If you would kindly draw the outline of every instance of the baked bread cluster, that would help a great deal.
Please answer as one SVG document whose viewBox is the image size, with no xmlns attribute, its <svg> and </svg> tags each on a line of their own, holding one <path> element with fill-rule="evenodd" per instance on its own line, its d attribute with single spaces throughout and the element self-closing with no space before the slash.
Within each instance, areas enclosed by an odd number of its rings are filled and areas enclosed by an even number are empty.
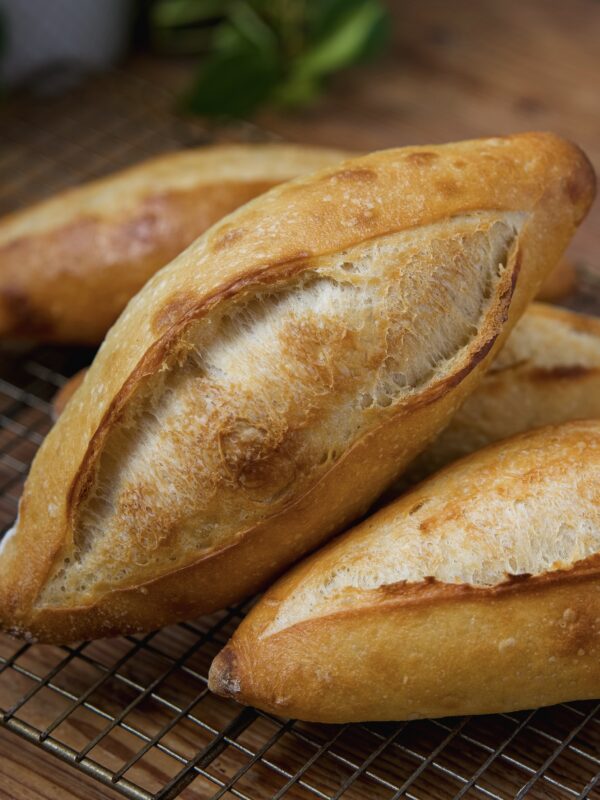
<svg viewBox="0 0 600 800">
<path fill-rule="evenodd" d="M 40 641 L 61 642 L 140 631 L 214 611 L 267 587 L 296 561 L 342 531 L 347 533 L 300 564 L 269 589 L 213 664 L 209 683 L 214 691 L 280 714 L 331 722 L 495 711 L 592 696 L 600 691 L 597 622 L 600 612 L 598 493 L 600 422 L 567 421 L 599 416 L 600 323 L 532 302 L 594 199 L 594 173 L 579 148 L 551 134 L 531 133 L 438 146 L 393 149 L 341 161 L 342 153 L 283 150 L 271 184 L 326 164 L 325 168 L 274 187 L 218 221 L 157 273 L 155 260 L 136 272 L 146 282 L 110 329 L 92 365 L 34 458 L 13 530 L 3 540 L 0 562 L 0 623 L 5 630 Z M 65 205 L 48 203 L 36 211 L 40 231 L 73 252 Z M 206 164 L 203 181 L 187 176 L 186 230 L 206 228 Z M 274 160 L 253 165 L 239 151 L 224 173 L 233 187 L 238 167 L 253 196 Z M 27 247 L 27 211 L 5 226 L 8 248 Z M 88 207 L 101 206 L 120 177 L 79 190 Z M 102 236 L 93 233 L 88 274 L 104 282 Z M 58 299 L 53 315 L 54 338 L 68 340 L 78 321 L 64 317 Z M 93 321 L 85 337 L 93 341 L 124 301 L 126 292 Z M 247 198 L 238 188 L 210 210 L 218 218 Z M 378 501 L 400 496 L 355 529 L 347 529 Z M 42 300 L 24 283 L 20 289 L 36 309 Z M 130 197 L 146 185 L 133 170 Z M 515 436 L 549 422 L 563 424 Z"/>
</svg>

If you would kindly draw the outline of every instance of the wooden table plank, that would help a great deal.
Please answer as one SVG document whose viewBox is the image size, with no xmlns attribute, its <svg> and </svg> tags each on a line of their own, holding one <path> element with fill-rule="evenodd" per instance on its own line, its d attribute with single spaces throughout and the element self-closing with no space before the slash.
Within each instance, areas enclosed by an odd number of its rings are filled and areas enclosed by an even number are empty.
<svg viewBox="0 0 600 800">
<path fill-rule="evenodd" d="M 0 799 L 5 800 L 112 800 L 122 796 L 110 788 L 105 787 L 49 754 L 16 736 L 7 730 L 0 728 Z"/>
</svg>

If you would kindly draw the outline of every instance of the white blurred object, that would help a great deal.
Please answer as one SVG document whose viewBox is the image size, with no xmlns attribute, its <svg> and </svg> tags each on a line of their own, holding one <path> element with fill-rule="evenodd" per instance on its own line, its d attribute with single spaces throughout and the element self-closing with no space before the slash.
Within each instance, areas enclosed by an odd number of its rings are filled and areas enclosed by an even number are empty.
<svg viewBox="0 0 600 800">
<path fill-rule="evenodd" d="M 16 84 L 47 71 L 58 70 L 81 72 L 106 68 L 115 63 L 125 51 L 132 17 L 132 0 L 0 0 L 0 9 L 5 29 L 5 50 L 0 56 L 0 78 L 5 85 Z"/>
</svg>

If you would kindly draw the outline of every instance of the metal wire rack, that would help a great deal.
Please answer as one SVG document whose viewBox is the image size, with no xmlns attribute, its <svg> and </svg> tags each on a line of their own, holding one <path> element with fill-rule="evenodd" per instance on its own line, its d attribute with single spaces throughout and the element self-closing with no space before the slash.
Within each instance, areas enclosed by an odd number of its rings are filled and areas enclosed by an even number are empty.
<svg viewBox="0 0 600 800">
<path fill-rule="evenodd" d="M 384 724 L 325 726 L 283 720 L 211 695 L 206 687 L 209 663 L 248 609 L 243 605 L 212 616 L 145 635 L 61 647 L 26 644 L 0 635 L 0 722 L 9 729 L 131 799 L 154 800 L 236 797 L 245 800 L 280 798 L 443 800 L 447 798 L 596 798 L 600 798 L 600 703 L 568 703 L 548 709 L 492 716 Z M 0 156 L 1 205 L 17 205 L 65 183 L 92 175 L 157 150 L 207 139 L 206 132 L 194 124 L 175 123 L 164 107 L 157 109 L 155 89 L 136 78 L 121 75 L 102 79 L 89 96 L 81 89 L 69 100 L 47 101 L 44 136 L 39 136 L 34 121 L 17 109 L 3 127 L 4 146 Z M 51 398 L 68 377 L 92 358 L 90 350 L 44 348 L 33 351 L 0 351 L 0 532 L 8 529 L 14 520 L 20 491 L 34 453 L 51 425 Z M 591 308 L 597 287 L 584 283 L 584 304 Z"/>
</svg>

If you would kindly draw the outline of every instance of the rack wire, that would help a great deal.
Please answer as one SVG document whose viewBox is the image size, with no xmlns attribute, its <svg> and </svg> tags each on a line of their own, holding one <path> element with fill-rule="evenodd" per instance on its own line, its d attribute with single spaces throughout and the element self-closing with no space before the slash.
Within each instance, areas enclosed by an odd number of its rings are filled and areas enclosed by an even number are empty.
<svg viewBox="0 0 600 800">
<path fill-rule="evenodd" d="M 325 726 L 280 719 L 211 695 L 207 688 L 207 668 L 247 610 L 248 603 L 202 619 L 147 634 L 60 647 L 28 644 L 0 635 L 0 723 L 6 728 L 133 800 L 168 800 L 172 798 L 290 798 L 412 800 L 539 798 L 600 798 L 600 703 L 569 703 L 547 709 L 492 716 L 420 721 L 407 723 Z M 167 92 L 158 101 L 155 87 L 134 76 L 121 74 L 98 79 L 92 87 L 74 90 L 67 98 L 44 101 L 44 136 L 40 136 L 33 114 L 17 105 L 3 125 L 0 158 L 0 207 L 14 207 L 59 187 L 171 147 L 206 141 L 211 137 L 196 123 L 185 123 L 169 115 Z M 34 453 L 52 424 L 50 400 L 67 379 L 94 355 L 86 349 L 40 348 L 0 352 L 0 532 L 8 529 L 14 520 L 19 495 Z M 598 287 L 589 279 L 579 304 L 593 307 Z"/>
</svg>

